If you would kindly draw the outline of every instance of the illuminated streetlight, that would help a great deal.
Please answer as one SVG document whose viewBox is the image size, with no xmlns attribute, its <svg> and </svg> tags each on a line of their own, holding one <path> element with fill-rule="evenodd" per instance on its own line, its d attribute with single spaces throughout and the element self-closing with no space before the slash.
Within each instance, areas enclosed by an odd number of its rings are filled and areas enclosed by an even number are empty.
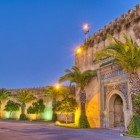
<svg viewBox="0 0 140 140">
<path fill-rule="evenodd" d="M 87 44 L 87 35 L 89 32 L 90 28 L 90 24 L 86 23 L 84 24 L 83 24 L 82 28 L 84 32 L 85 36 L 85 40 Z"/>
<path fill-rule="evenodd" d="M 90 27 L 91 26 L 87 23 L 85 23 L 82 27 L 83 30 L 86 35 L 89 31 Z"/>
</svg>

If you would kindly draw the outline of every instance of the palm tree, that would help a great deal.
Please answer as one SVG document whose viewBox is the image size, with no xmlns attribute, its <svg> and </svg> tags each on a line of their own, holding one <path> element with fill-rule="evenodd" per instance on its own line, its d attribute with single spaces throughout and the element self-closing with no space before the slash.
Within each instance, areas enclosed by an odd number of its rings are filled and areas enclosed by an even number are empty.
<svg viewBox="0 0 140 140">
<path fill-rule="evenodd" d="M 128 38 L 125 34 L 124 36 L 124 42 L 122 42 L 117 39 L 113 37 L 111 38 L 115 41 L 112 44 L 106 47 L 100 51 L 96 53 L 96 56 L 97 60 L 102 59 L 107 57 L 111 57 L 115 59 L 122 67 L 124 70 L 128 72 L 128 79 L 130 87 L 130 93 L 133 95 L 139 92 L 140 90 L 140 79 L 137 72 L 138 68 L 140 68 L 140 46 L 130 38 Z"/>
<path fill-rule="evenodd" d="M 71 81 L 69 82 L 72 83 L 76 84 L 77 87 L 79 87 L 80 104 L 81 108 L 80 106 L 81 110 L 81 113 L 79 121 L 79 125 L 81 128 L 85 128 L 89 127 L 89 125 L 86 115 L 86 107 L 85 109 L 86 101 L 86 95 L 85 88 L 89 83 L 92 79 L 94 77 L 97 75 L 96 72 L 97 71 L 87 70 L 83 72 L 81 72 L 79 68 L 75 66 L 74 67 L 73 65 L 72 70 L 67 69 L 65 70 L 66 74 L 64 76 L 60 77 L 59 82 Z"/>
<path fill-rule="evenodd" d="M 7 99 L 9 94 L 9 92 L 5 89 L 0 89 L 0 118 L 1 116 L 1 111 L 2 101 Z"/>
<path fill-rule="evenodd" d="M 25 117 L 26 118 L 25 112 L 26 108 L 26 103 L 28 103 L 36 99 L 36 97 L 32 94 L 33 93 L 27 90 L 20 90 L 20 92 L 19 90 L 15 96 L 14 96 L 18 103 L 20 103 L 21 109 L 21 113 L 20 118 L 22 119 L 21 115 L 22 116 L 24 116 L 23 119 Z"/>
</svg>

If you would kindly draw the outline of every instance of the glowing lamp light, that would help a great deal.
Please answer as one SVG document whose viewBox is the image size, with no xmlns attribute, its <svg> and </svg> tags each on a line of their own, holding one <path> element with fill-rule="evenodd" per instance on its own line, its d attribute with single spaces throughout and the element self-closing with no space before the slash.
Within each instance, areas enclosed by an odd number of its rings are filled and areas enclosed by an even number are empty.
<svg viewBox="0 0 140 140">
<path fill-rule="evenodd" d="M 87 23 L 85 23 L 82 27 L 83 30 L 86 35 L 89 31 L 90 27 L 91 26 Z"/>
<path fill-rule="evenodd" d="M 60 85 L 58 84 L 56 84 L 55 87 L 57 90 L 60 89 Z"/>
<path fill-rule="evenodd" d="M 83 51 L 82 50 L 81 48 L 77 48 L 76 53 L 79 54 Z"/>
<path fill-rule="evenodd" d="M 75 54 L 81 54 L 82 53 L 82 49 L 80 45 L 78 46 L 77 46 L 75 50 Z"/>
</svg>

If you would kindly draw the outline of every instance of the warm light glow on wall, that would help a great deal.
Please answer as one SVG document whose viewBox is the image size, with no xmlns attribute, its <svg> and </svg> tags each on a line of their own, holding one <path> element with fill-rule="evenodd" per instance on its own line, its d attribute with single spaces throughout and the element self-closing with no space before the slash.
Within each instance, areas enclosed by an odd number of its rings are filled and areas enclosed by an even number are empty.
<svg viewBox="0 0 140 140">
<path fill-rule="evenodd" d="M 80 111 L 80 105 L 78 105 L 78 107 L 75 112 L 75 123 L 78 127 L 79 123 L 79 120 L 81 112 Z"/>
<path fill-rule="evenodd" d="M 74 128 L 78 128 L 78 126 L 74 123 L 67 123 L 69 124 L 59 122 L 58 120 L 56 123 L 56 125 L 66 127 Z"/>
<path fill-rule="evenodd" d="M 57 90 L 60 89 L 60 85 L 58 84 L 56 84 L 55 87 Z"/>
<path fill-rule="evenodd" d="M 81 51 L 81 48 L 78 48 L 77 51 L 77 53 L 81 53 L 82 49 Z"/>
<path fill-rule="evenodd" d="M 76 54 L 81 54 L 82 52 L 82 48 L 80 47 L 78 47 L 75 49 L 76 51 L 75 50 Z"/>
<path fill-rule="evenodd" d="M 29 114 L 28 116 L 29 120 L 36 120 L 37 119 L 37 115 L 35 114 Z"/>
</svg>

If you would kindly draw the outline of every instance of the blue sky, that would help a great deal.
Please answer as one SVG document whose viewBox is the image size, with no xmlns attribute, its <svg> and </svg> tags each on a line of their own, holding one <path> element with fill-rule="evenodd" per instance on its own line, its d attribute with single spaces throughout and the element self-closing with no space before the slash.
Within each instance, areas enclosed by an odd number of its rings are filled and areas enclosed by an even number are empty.
<svg viewBox="0 0 140 140">
<path fill-rule="evenodd" d="M 83 41 L 84 37 L 83 33 L 81 29 L 82 24 L 86 22 L 90 23 L 92 27 L 90 33 L 91 34 L 99 29 L 114 19 L 122 14 L 127 12 L 129 9 L 133 9 L 136 4 L 140 3 L 140 0 L 0 0 L 0 67 L 0 87 L 4 88 L 37 87 L 42 86 L 53 84 L 57 82 L 58 77 L 64 74 L 64 68 L 71 68 L 74 62 L 73 50 L 75 46 L 81 44 Z"/>
</svg>

